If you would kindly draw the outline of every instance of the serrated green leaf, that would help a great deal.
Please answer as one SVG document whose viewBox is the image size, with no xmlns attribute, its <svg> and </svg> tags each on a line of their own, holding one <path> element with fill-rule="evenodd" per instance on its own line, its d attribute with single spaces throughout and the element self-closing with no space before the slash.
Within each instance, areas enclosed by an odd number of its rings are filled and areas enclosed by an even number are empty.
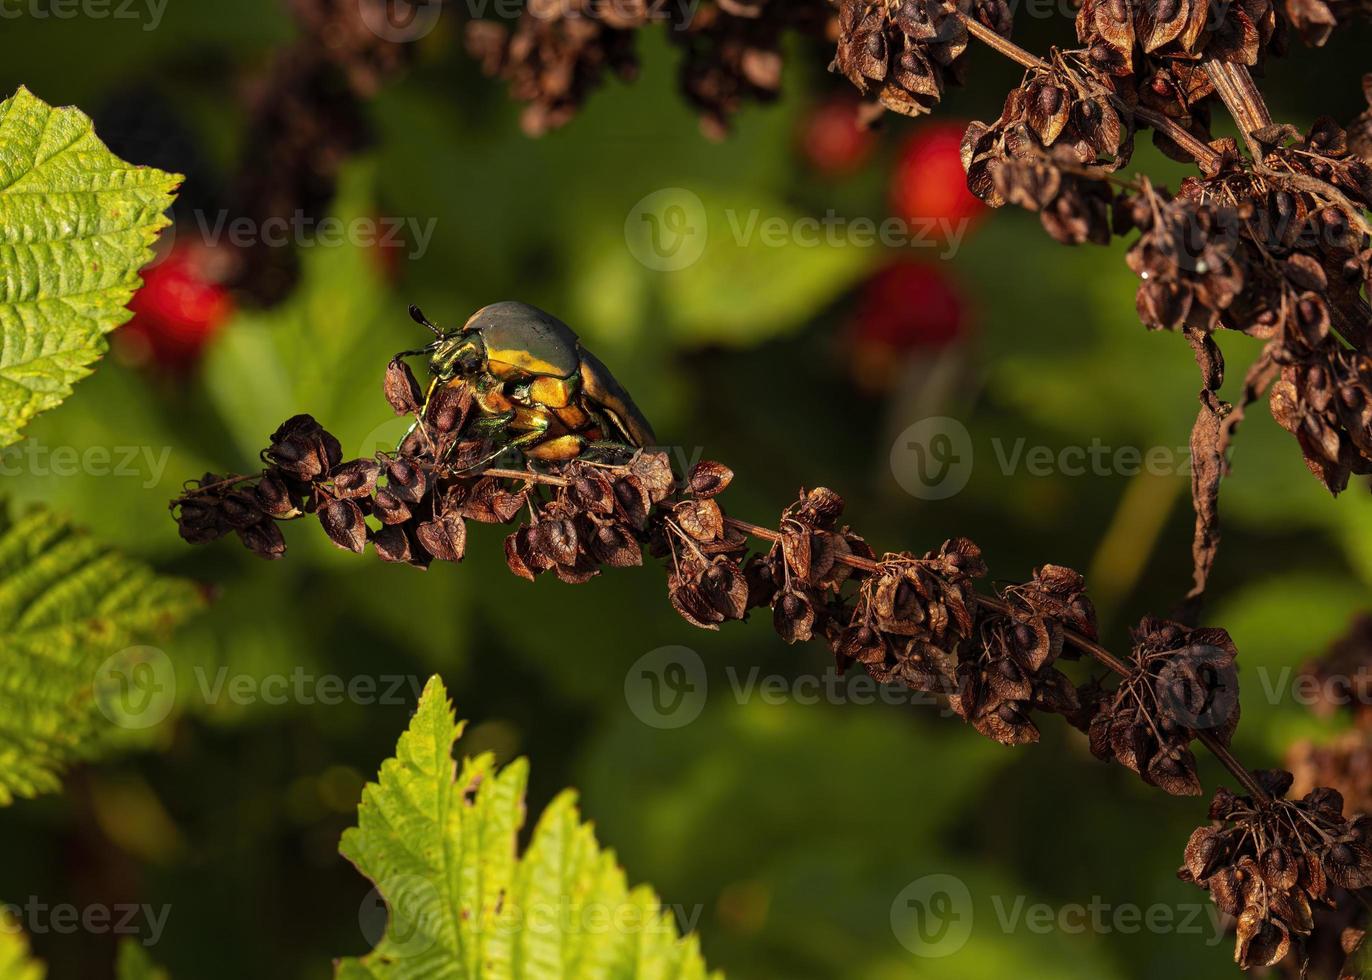
<svg viewBox="0 0 1372 980">
<path fill-rule="evenodd" d="M 410 726 L 398 742 L 396 757 L 383 762 L 378 780 L 364 789 L 357 827 L 345 831 L 339 851 L 376 885 L 390 917 L 384 934 L 367 957 L 339 961 L 336 976 L 345 980 L 544 978 L 703 978 L 708 975 L 694 938 L 680 938 L 673 918 L 648 887 L 630 889 L 611 852 L 601 850 L 590 825 L 582 822 L 572 792 L 560 794 L 540 817 L 524 856 L 517 855 L 517 837 L 524 820 L 527 765 L 522 759 L 499 770 L 489 753 L 454 764 L 451 749 L 462 733 L 440 679 L 429 680 Z"/>
<path fill-rule="evenodd" d="M 126 305 L 139 284 L 138 271 L 151 257 L 150 245 L 169 220 L 165 215 L 181 176 L 124 163 L 99 141 L 89 117 L 74 108 L 52 108 L 23 88 L 0 104 L 0 269 L 0 434 L 0 447 L 13 443 L 30 418 L 59 404 L 108 347 L 103 336 L 129 318 Z"/>
<path fill-rule="evenodd" d="M 8 980 L 44 980 L 46 973 L 44 965 L 30 955 L 28 940 L 21 927 L 4 909 L 0 907 L 0 976 Z"/>
<path fill-rule="evenodd" d="M 115 975 L 118 980 L 171 980 L 167 971 L 155 965 L 148 953 L 136 940 L 126 939 L 119 944 Z"/>
<path fill-rule="evenodd" d="M 203 604 L 192 583 L 156 575 L 150 568 L 118 554 L 44 509 L 37 509 L 13 521 L 0 511 L 0 660 L 6 667 L 0 675 L 0 806 L 59 788 L 59 773 L 72 761 L 94 758 L 129 739 L 164 717 L 169 706 L 167 683 L 175 684 L 166 655 L 151 647 L 133 646 L 139 639 L 163 633 Z"/>
</svg>

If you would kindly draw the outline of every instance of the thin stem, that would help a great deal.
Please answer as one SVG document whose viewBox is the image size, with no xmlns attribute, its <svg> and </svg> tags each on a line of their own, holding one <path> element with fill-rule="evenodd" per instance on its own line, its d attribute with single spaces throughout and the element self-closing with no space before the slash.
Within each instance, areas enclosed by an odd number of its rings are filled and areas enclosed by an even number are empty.
<svg viewBox="0 0 1372 980">
<path fill-rule="evenodd" d="M 1163 133 L 1194 158 L 1199 165 L 1208 170 L 1218 166 L 1221 159 L 1220 154 L 1169 117 L 1138 105 L 1133 110 L 1135 117 L 1145 122 L 1156 130 Z"/>
<path fill-rule="evenodd" d="M 957 15 L 962 21 L 969 33 L 978 40 L 1005 56 L 1027 68 L 1046 70 L 1052 68 L 1049 63 L 998 34 L 968 14 L 958 10 Z"/>
<path fill-rule="evenodd" d="M 488 468 L 480 471 L 480 475 L 503 479 L 521 480 L 526 482 L 558 487 L 566 487 L 570 485 L 570 481 L 564 478 L 531 470 L 516 470 L 497 468 Z"/>
<path fill-rule="evenodd" d="M 1260 165 L 1263 160 L 1261 148 L 1253 138 L 1252 134 L 1272 125 L 1272 118 L 1262 95 L 1246 66 L 1206 59 L 1204 66 L 1207 75 L 1221 99 L 1238 125 L 1255 163 Z"/>
<path fill-rule="evenodd" d="M 1269 801 L 1270 797 L 1249 772 L 1211 733 L 1200 731 L 1196 735 L 1255 799 Z M 1127 678 L 1132 672 L 1129 665 L 1098 643 L 1074 631 L 1064 630 L 1065 640 L 1117 675 Z M 566 487 L 571 483 L 567 479 L 534 471 L 491 468 L 483 471 L 481 475 L 560 487 Z M 725 525 L 745 534 L 774 544 L 782 541 L 782 533 L 770 528 L 733 517 L 724 517 Z M 846 554 L 835 556 L 836 561 L 872 575 L 881 571 L 881 563 L 862 556 Z M 1000 598 L 975 594 L 974 601 L 985 608 L 1007 616 L 1012 612 L 1010 605 Z"/>
<path fill-rule="evenodd" d="M 1246 769 L 1225 745 L 1211 732 L 1199 731 L 1196 736 L 1255 799 L 1271 803 L 1271 797 L 1259 783 L 1250 771 Z"/>
</svg>

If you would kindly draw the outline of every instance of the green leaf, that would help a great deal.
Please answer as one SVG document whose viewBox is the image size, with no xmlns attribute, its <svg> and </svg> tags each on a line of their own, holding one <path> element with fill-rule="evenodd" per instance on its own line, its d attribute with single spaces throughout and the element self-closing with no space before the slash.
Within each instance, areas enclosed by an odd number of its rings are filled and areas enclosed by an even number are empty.
<svg viewBox="0 0 1372 980">
<path fill-rule="evenodd" d="M 115 975 L 118 980 L 171 980 L 168 971 L 156 966 L 144 948 L 134 939 L 125 939 L 119 945 Z"/>
<path fill-rule="evenodd" d="M 30 418 L 59 404 L 108 347 L 103 336 L 128 319 L 127 304 L 140 282 L 137 272 L 151 257 L 150 246 L 169 220 L 165 215 L 181 176 L 121 162 L 96 136 L 90 118 L 74 108 L 51 108 L 22 86 L 14 96 L 0 103 L 0 263 L 7 271 L 0 281 L 0 446 L 12 444 Z"/>
<path fill-rule="evenodd" d="M 44 509 L 37 509 L 14 521 L 0 512 L 0 660 L 6 667 L 0 675 L 0 805 L 59 789 L 59 773 L 72 761 L 92 759 L 140 736 L 170 711 L 175 685 L 170 659 L 160 649 L 134 645 L 142 638 L 162 633 L 202 605 L 199 593 L 190 582 L 157 576 L 150 568 L 121 556 Z"/>
<path fill-rule="evenodd" d="M 20 926 L 4 909 L 0 906 L 0 976 L 8 980 L 44 980 L 46 973 L 44 965 L 31 957 L 27 939 Z"/>
<path fill-rule="evenodd" d="M 395 758 L 383 762 L 378 781 L 364 788 L 357 826 L 344 833 L 340 852 L 374 883 L 390 914 L 386 932 L 367 957 L 339 961 L 336 976 L 348 980 L 368 978 L 511 978 L 703 978 L 708 975 L 694 938 L 680 938 L 672 918 L 649 887 L 629 888 L 612 852 L 601 851 L 590 825 L 581 821 L 572 792 L 559 794 L 540 818 L 524 855 L 518 856 L 516 840 L 524 819 L 528 763 L 521 759 L 499 770 L 488 753 L 453 764 L 452 749 L 464 727 L 456 721 L 442 683 L 436 675 L 429 681 L 408 730 L 400 737 Z"/>
</svg>

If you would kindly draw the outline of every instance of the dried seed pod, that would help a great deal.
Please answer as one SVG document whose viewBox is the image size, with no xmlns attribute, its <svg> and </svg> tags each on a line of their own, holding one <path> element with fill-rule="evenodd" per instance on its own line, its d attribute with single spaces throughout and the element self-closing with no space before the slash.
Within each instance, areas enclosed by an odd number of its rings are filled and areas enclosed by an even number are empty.
<svg viewBox="0 0 1372 980">
<path fill-rule="evenodd" d="M 395 524 L 385 526 L 371 535 L 373 547 L 376 553 L 384 562 L 403 563 L 422 569 L 427 569 L 432 557 L 431 553 L 420 547 L 414 539 L 409 528 L 404 525 Z"/>
<path fill-rule="evenodd" d="M 232 490 L 221 495 L 218 503 L 220 516 L 231 528 L 240 529 L 252 526 L 262 521 L 265 516 L 258 503 L 254 494 L 243 490 Z"/>
<path fill-rule="evenodd" d="M 436 388 L 425 407 L 424 414 L 426 423 L 436 432 L 442 435 L 461 431 L 473 407 L 473 397 L 471 389 L 466 384 L 449 384 Z"/>
<path fill-rule="evenodd" d="M 376 482 L 380 472 L 380 465 L 373 459 L 358 459 L 336 466 L 331 475 L 333 490 L 336 495 L 349 498 L 359 498 L 371 496 L 375 490 Z"/>
<path fill-rule="evenodd" d="M 217 498 L 206 496 L 198 498 L 192 497 L 181 501 L 176 505 L 175 515 L 180 536 L 189 543 L 194 544 L 206 543 L 218 539 L 233 529 L 221 512 Z"/>
<path fill-rule="evenodd" d="M 360 554 L 365 548 L 367 537 L 367 529 L 361 509 L 356 502 L 350 499 L 334 499 L 319 508 L 318 518 L 327 535 L 337 547 Z"/>
<path fill-rule="evenodd" d="M 571 520 L 551 518 L 538 521 L 534 526 L 533 545 L 536 553 L 546 556 L 550 566 L 554 564 L 566 567 L 574 566 L 577 562 L 578 552 L 578 538 L 575 525 Z"/>
<path fill-rule="evenodd" d="M 690 492 L 698 497 L 713 497 L 724 491 L 731 483 L 734 475 L 732 470 L 720 463 L 713 461 L 702 461 L 693 468 L 688 481 Z"/>
<path fill-rule="evenodd" d="M 667 454 L 660 452 L 642 452 L 630 463 L 629 470 L 633 477 L 646 495 L 651 504 L 657 504 L 667 499 L 677 489 L 677 480 L 672 470 Z"/>
<path fill-rule="evenodd" d="M 418 504 L 429 490 L 429 478 L 424 468 L 405 458 L 401 457 L 389 461 L 387 465 L 387 488 L 394 497 L 408 504 Z"/>
<path fill-rule="evenodd" d="M 774 625 L 777 632 L 785 642 L 792 644 L 810 639 L 813 634 L 815 619 L 815 609 L 808 597 L 802 592 L 794 590 L 780 592 L 772 604 Z"/>
<path fill-rule="evenodd" d="M 722 539 L 724 532 L 723 514 L 718 504 L 710 499 L 693 499 L 682 501 L 676 504 L 672 511 L 674 519 L 683 531 L 698 542 L 710 542 Z"/>
<path fill-rule="evenodd" d="M 397 415 L 417 415 L 422 407 L 423 399 L 422 391 L 409 366 L 401 357 L 397 357 L 388 363 L 385 375 L 383 389 L 386 400 Z"/>
<path fill-rule="evenodd" d="M 716 558 L 701 577 L 699 588 L 706 601 L 726 619 L 743 619 L 747 613 L 748 586 L 742 571 L 736 563 L 724 558 Z"/>
<path fill-rule="evenodd" d="M 267 469 L 253 489 L 257 505 L 265 514 L 277 518 L 289 518 L 299 513 L 297 500 L 284 479 L 274 469 Z"/>
<path fill-rule="evenodd" d="M 442 561 L 460 562 L 465 554 L 466 538 L 466 527 L 461 517 L 453 510 L 438 515 L 431 521 L 418 524 L 415 530 L 415 536 L 418 542 L 430 555 Z"/>
<path fill-rule="evenodd" d="M 381 488 L 376 491 L 372 501 L 372 513 L 386 525 L 397 525 L 402 524 L 410 519 L 412 513 L 409 504 L 398 496 L 388 488 Z"/>
<path fill-rule="evenodd" d="M 341 447 L 337 439 L 328 433 L 310 415 L 302 414 L 288 420 L 272 434 L 270 448 L 264 452 L 264 458 L 281 470 L 300 480 L 311 481 L 327 477 L 332 468 L 341 461 Z"/>
<path fill-rule="evenodd" d="M 237 529 L 237 533 L 244 546 L 260 557 L 270 560 L 275 560 L 283 557 L 286 550 L 286 544 L 278 526 L 272 520 L 263 520 L 255 524 Z"/>
<path fill-rule="evenodd" d="M 587 541 L 588 548 L 597 561 L 613 567 L 626 567 L 642 565 L 642 552 L 630 529 L 612 522 L 594 525 L 594 533 L 590 536 L 579 534 L 579 538 Z"/>
</svg>

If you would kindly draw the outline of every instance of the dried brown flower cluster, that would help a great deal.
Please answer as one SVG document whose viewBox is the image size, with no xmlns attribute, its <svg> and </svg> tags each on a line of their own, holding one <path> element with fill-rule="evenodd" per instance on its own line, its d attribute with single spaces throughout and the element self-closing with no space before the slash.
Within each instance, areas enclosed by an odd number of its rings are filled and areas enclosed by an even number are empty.
<svg viewBox="0 0 1372 980">
<path fill-rule="evenodd" d="M 895 0 L 841 0 L 837 51 L 831 69 L 845 75 L 862 94 L 871 94 L 885 108 L 910 116 L 924 115 L 940 102 L 947 82 L 961 82 L 965 75 L 965 55 L 971 39 L 963 18 L 970 15 L 999 36 L 1009 37 L 1012 25 L 1011 9 L 1005 0 Z"/>
<path fill-rule="evenodd" d="M 467 50 L 479 60 L 486 74 L 505 79 L 513 97 L 527 104 L 522 117 L 523 128 L 533 136 L 566 124 L 610 74 L 627 80 L 636 76 L 635 32 L 658 22 L 685 52 L 680 75 L 684 96 L 701 111 L 705 132 L 718 137 L 727 131 L 729 118 L 747 101 L 769 101 L 779 92 L 781 79 L 783 34 L 790 29 L 821 37 L 828 33 L 832 15 L 825 0 L 711 0 L 689 5 L 650 0 L 530 0 L 513 28 L 491 20 L 478 20 L 467 25 Z"/>
<path fill-rule="evenodd" d="M 1345 817 L 1343 797 L 1331 788 L 1316 788 L 1298 800 L 1283 799 L 1292 784 L 1291 774 L 1280 770 L 1254 773 L 1266 797 L 1238 796 L 1222 788 L 1211 803 L 1211 826 L 1196 829 L 1187 845 L 1180 877 L 1207 890 L 1220 910 L 1237 919 L 1236 961 L 1244 968 L 1273 966 L 1293 954 L 1297 963 L 1305 960 L 1304 945 L 1314 931 L 1316 909 L 1337 907 L 1338 890 L 1353 892 L 1372 885 L 1372 816 Z"/>
<path fill-rule="evenodd" d="M 1207 87 L 1189 73 L 1202 58 L 1248 65 L 1257 65 L 1278 28 L 1278 15 L 1270 0 L 1241 0 L 1218 11 L 1204 0 L 1087 0 L 1078 11 L 1076 26 L 1078 39 L 1086 48 L 1093 63 L 1115 75 L 1146 78 L 1150 86 L 1160 79 L 1170 85 L 1177 83 L 1182 90 Z"/>
<path fill-rule="evenodd" d="M 467 51 L 480 62 L 485 72 L 507 80 L 512 96 L 529 104 L 523 114 L 523 128 L 533 136 L 562 125 L 573 117 L 589 93 L 611 73 L 628 80 L 636 76 L 638 65 L 634 50 L 634 30 L 648 22 L 650 11 L 649 1 L 603 4 L 587 0 L 531 0 L 513 30 L 495 21 L 473 21 L 467 26 Z"/>
<path fill-rule="evenodd" d="M 683 95 L 699 112 L 703 131 L 711 138 L 720 139 L 728 134 L 731 118 L 750 101 L 763 104 L 774 101 L 781 91 L 783 64 L 782 48 L 787 31 L 811 38 L 827 37 L 834 18 L 828 4 L 812 0 L 720 0 L 701 4 L 692 18 L 668 26 L 668 37 L 684 51 L 679 74 Z"/>
<path fill-rule="evenodd" d="M 413 46 L 379 36 L 364 19 L 367 8 L 378 21 L 385 16 L 385 0 L 291 0 L 290 8 L 302 31 L 298 38 L 278 53 L 266 75 L 248 93 L 250 119 L 232 193 L 230 212 L 236 217 L 251 219 L 259 229 L 270 218 L 289 218 L 300 213 L 314 220 L 323 216 L 332 200 L 342 163 L 365 147 L 370 137 L 360 104 L 410 61 Z M 271 247 L 259 235 L 257 246 L 237 250 L 233 284 L 239 293 L 265 305 L 285 299 L 298 279 L 299 259 L 292 248 Z"/>
<path fill-rule="evenodd" d="M 1092 753 L 1105 761 L 1117 761 L 1137 773 L 1147 782 L 1173 795 L 1198 796 L 1202 791 L 1190 745 L 1202 733 L 1208 733 L 1222 745 L 1228 745 L 1240 717 L 1235 660 L 1238 654 L 1227 632 L 1221 629 L 1189 629 L 1181 624 L 1149 618 L 1135 630 L 1129 672 L 1112 694 L 1101 692 L 1089 714 L 1088 731 Z"/>
<path fill-rule="evenodd" d="M 1303 665 L 1297 687 L 1309 696 L 1311 711 L 1323 718 L 1341 716 L 1353 721 L 1354 728 L 1323 744 L 1305 740 L 1292 745 L 1286 763 L 1294 774 L 1297 792 L 1321 785 L 1340 790 L 1353 810 L 1372 813 L 1372 614 L 1363 613 L 1355 618 L 1346 632 L 1335 641 L 1323 656 Z"/>
<path fill-rule="evenodd" d="M 1306 740 L 1295 743 L 1287 753 L 1286 764 L 1294 776 L 1296 793 L 1308 792 L 1316 786 L 1328 786 L 1340 792 L 1347 800 L 1350 811 L 1372 813 L 1372 745 L 1365 730 L 1358 729 L 1345 732 L 1326 743 L 1316 743 Z"/>
<path fill-rule="evenodd" d="M 1132 119 L 1112 90 L 1109 79 L 1086 70 L 1073 52 L 1055 54 L 1055 64 L 1028 70 L 1022 84 L 1010 93 L 1000 117 L 990 126 L 974 121 L 965 134 L 961 153 L 971 191 L 995 208 L 1010 203 L 1039 212 L 1043 226 L 1056 240 L 1065 244 L 1109 242 L 1111 193 L 1102 176 L 1126 164 L 1133 149 Z"/>
<path fill-rule="evenodd" d="M 1325 655 L 1302 666 L 1302 676 L 1309 679 L 1316 692 L 1312 710 L 1325 717 L 1346 711 L 1360 727 L 1372 728 L 1372 614 L 1365 613 L 1356 617 L 1348 629 L 1330 648 Z"/>
</svg>

